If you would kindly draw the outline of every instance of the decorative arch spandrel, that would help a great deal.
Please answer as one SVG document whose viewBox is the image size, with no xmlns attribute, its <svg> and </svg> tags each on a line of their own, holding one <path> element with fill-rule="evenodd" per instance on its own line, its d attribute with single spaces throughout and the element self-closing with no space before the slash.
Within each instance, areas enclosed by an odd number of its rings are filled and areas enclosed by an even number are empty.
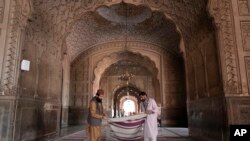
<svg viewBox="0 0 250 141">
<path fill-rule="evenodd" d="M 215 25 L 216 25 L 217 29 L 217 33 L 220 38 L 216 38 L 219 43 L 219 50 L 221 58 L 221 65 L 223 77 L 224 88 L 224 92 L 227 94 L 238 94 L 242 92 L 242 86 L 239 71 L 239 63 L 236 40 L 236 35 L 234 27 L 233 13 L 231 0 L 219 0 L 221 1 L 213 0 L 209 0 L 208 8 L 209 14 L 213 17 Z"/>
</svg>

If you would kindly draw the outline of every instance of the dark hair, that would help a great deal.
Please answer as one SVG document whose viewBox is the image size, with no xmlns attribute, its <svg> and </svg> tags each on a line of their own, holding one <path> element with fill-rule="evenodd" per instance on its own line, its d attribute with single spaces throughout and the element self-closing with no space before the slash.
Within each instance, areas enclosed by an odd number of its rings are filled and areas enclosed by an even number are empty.
<svg viewBox="0 0 250 141">
<path fill-rule="evenodd" d="M 144 92 L 141 92 L 140 91 L 139 96 L 141 96 L 148 95 Z"/>
<path fill-rule="evenodd" d="M 98 89 L 96 95 L 99 96 L 100 96 L 100 94 L 101 92 L 103 96 L 104 93 L 104 90 L 102 89 Z"/>
</svg>

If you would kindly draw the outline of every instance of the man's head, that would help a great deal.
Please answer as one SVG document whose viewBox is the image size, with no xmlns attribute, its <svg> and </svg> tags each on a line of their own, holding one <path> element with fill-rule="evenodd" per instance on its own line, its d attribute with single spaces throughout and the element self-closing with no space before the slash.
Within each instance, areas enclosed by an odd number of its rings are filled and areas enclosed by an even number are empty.
<svg viewBox="0 0 250 141">
<path fill-rule="evenodd" d="M 147 94 L 145 92 L 141 92 L 139 93 L 140 99 L 143 103 L 147 98 Z"/>
<path fill-rule="evenodd" d="M 104 90 L 100 89 L 98 89 L 96 94 L 98 102 L 102 102 L 102 99 L 104 95 Z"/>
</svg>

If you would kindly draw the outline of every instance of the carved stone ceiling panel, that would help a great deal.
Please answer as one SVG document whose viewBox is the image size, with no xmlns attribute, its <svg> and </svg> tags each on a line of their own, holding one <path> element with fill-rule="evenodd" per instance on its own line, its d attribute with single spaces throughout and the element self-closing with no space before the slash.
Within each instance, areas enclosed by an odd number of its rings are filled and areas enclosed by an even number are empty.
<svg viewBox="0 0 250 141">
<path fill-rule="evenodd" d="M 166 19 L 162 13 L 155 12 L 151 12 L 150 9 L 141 6 L 139 7 L 131 5 L 123 6 L 125 4 L 120 4 L 118 5 L 114 5 L 109 8 L 105 7 L 100 7 L 94 12 L 87 12 L 86 14 L 82 15 L 81 19 L 74 24 L 70 33 L 66 39 L 66 42 L 70 52 L 73 55 L 86 49 L 94 45 L 107 42 L 127 40 L 130 41 L 139 41 L 152 43 L 157 44 L 163 48 L 167 48 L 174 51 L 174 52 L 179 53 L 178 48 L 180 40 L 180 36 L 176 30 L 176 27 L 174 23 Z"/>
<path fill-rule="evenodd" d="M 131 74 L 139 76 L 144 75 L 151 75 L 150 71 L 145 67 L 141 65 L 141 64 L 137 62 L 133 62 L 128 60 L 123 60 L 118 62 L 114 64 L 113 64 L 108 68 L 106 70 L 103 75 L 104 76 L 114 76 L 123 74 L 127 71 L 129 73 L 133 73 Z"/>
</svg>

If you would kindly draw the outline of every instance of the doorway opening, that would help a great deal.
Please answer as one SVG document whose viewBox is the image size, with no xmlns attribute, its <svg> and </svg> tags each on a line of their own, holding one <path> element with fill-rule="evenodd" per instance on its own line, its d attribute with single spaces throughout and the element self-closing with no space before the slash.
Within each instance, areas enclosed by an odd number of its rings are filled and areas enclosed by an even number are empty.
<svg viewBox="0 0 250 141">
<path fill-rule="evenodd" d="M 128 116 L 134 114 L 135 112 L 135 102 L 129 99 L 125 100 L 127 101 L 124 101 L 122 108 L 123 106 L 123 108 L 122 112 L 124 109 L 124 116 Z"/>
</svg>

